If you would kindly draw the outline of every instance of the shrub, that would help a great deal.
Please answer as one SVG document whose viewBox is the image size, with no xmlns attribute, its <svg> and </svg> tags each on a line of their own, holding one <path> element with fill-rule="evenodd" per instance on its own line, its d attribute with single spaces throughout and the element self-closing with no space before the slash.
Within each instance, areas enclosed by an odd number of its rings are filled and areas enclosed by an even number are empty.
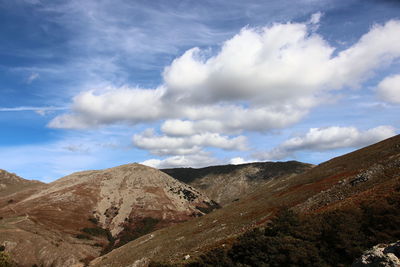
<svg viewBox="0 0 400 267">
<path fill-rule="evenodd" d="M 1 252 L 0 253 L 0 266 L 3 267 L 11 267 L 15 266 L 12 261 L 11 256 L 10 258 L 9 254 L 4 251 L 3 251 Z"/>
<path fill-rule="evenodd" d="M 97 225 L 99 223 L 98 219 L 94 217 L 90 217 L 88 220 L 94 224 Z"/>
<path fill-rule="evenodd" d="M 81 239 L 85 239 L 90 240 L 91 239 L 90 236 L 83 234 L 78 234 L 77 233 L 76 238 Z"/>
<path fill-rule="evenodd" d="M 90 235 L 95 236 L 106 236 L 106 238 L 108 234 L 107 230 L 99 227 L 94 227 L 96 228 L 85 228 L 81 229 L 81 231 Z"/>
</svg>

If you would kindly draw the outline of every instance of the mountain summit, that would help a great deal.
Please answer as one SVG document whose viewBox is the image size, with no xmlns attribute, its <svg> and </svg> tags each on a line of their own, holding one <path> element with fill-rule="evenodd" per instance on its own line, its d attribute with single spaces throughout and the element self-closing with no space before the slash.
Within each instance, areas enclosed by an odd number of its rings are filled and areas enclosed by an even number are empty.
<svg viewBox="0 0 400 267">
<path fill-rule="evenodd" d="M 130 164 L 98 171 L 85 171 L 72 174 L 49 184 L 41 190 L 20 200 L 19 196 L 22 192 L 0 198 L 0 213 L 3 218 L 0 222 L 0 244 L 5 244 L 6 250 L 10 251 L 19 264 L 39 264 L 61 266 L 70 266 L 80 261 L 98 256 L 101 250 L 106 252 L 152 230 L 157 229 L 201 215 L 210 210 L 216 205 L 209 199 L 191 187 L 176 180 L 164 173 L 152 168 L 138 164 Z M 32 243 L 38 244 L 32 247 Z"/>
</svg>

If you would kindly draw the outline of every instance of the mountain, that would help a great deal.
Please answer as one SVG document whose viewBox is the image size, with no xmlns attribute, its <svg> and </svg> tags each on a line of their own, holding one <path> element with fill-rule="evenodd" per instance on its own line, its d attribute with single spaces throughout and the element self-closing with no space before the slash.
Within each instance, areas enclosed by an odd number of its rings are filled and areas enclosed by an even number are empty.
<svg viewBox="0 0 400 267">
<path fill-rule="evenodd" d="M 142 235 L 154 230 L 203 215 L 215 207 L 215 203 L 192 187 L 182 183 L 158 170 L 138 164 L 130 164 L 98 171 L 87 171 L 71 174 L 47 185 L 40 190 L 28 195 L 22 191 L 15 194 L 0 198 L 0 245 L 4 245 L 7 252 L 22 266 L 30 266 L 34 264 L 46 266 L 72 266 L 81 262 L 86 262 L 108 251 Z"/>
<path fill-rule="evenodd" d="M 24 179 L 12 173 L 10 173 L 4 170 L 0 169 L 0 197 L 13 194 L 17 192 L 22 191 L 27 189 L 31 189 L 45 185 L 44 184 L 44 183 L 37 181 Z"/>
<path fill-rule="evenodd" d="M 389 197 L 400 193 L 400 134 L 381 142 L 339 157 L 332 159 L 298 175 L 279 180 L 273 180 L 261 186 L 252 193 L 229 205 L 206 216 L 156 231 L 131 242 L 91 262 L 91 266 L 145 266 L 152 261 L 157 261 L 169 263 L 183 263 L 185 259 L 195 259 L 213 249 L 223 249 L 232 245 L 238 236 L 258 226 L 263 226 L 271 220 L 280 209 L 288 208 L 306 217 L 315 214 L 327 214 L 324 220 L 334 227 L 340 225 L 345 232 L 354 234 L 345 236 L 356 236 L 355 232 L 345 224 L 340 223 L 347 217 L 335 216 L 331 217 L 330 212 L 351 207 L 361 207 L 364 201 L 372 203 L 383 203 L 382 199 L 389 198 L 385 203 L 389 203 L 389 210 L 396 214 L 398 209 L 393 209 L 393 202 Z M 390 219 L 380 216 L 380 204 L 368 210 L 374 211 L 368 216 L 360 216 L 366 220 L 374 219 L 370 225 L 395 222 L 394 218 Z M 337 231 L 333 231 L 331 239 L 339 238 Z M 399 226 L 395 223 L 393 233 L 399 233 Z M 350 209 L 346 214 L 350 215 L 359 209 Z M 313 228 L 309 228 L 308 232 L 312 232 Z M 225 255 L 220 253 L 220 258 Z"/>
<path fill-rule="evenodd" d="M 162 169 L 162 171 L 179 180 L 201 190 L 208 196 L 223 206 L 237 200 L 253 191 L 261 185 L 267 182 L 271 182 L 274 180 L 285 179 L 289 177 L 306 171 L 313 167 L 313 165 L 294 161 L 286 162 L 259 162 L 235 165 L 230 165 L 212 166 L 198 169 L 194 168 L 184 168 Z"/>
</svg>

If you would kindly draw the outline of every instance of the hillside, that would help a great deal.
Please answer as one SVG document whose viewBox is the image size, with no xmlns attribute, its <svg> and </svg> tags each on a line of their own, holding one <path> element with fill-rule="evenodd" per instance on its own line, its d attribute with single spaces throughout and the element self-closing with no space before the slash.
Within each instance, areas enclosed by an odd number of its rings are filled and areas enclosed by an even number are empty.
<svg viewBox="0 0 400 267">
<path fill-rule="evenodd" d="M 290 208 L 304 215 L 309 214 L 328 213 L 335 210 L 353 206 L 358 206 L 365 201 L 371 201 L 380 200 L 396 193 L 400 185 L 400 136 L 399 135 L 373 145 L 333 159 L 319 165 L 304 173 L 284 179 L 267 181 L 263 186 L 233 204 L 202 217 L 154 232 L 113 251 L 107 255 L 94 260 L 90 265 L 95 266 L 146 266 L 150 261 L 175 262 L 181 262 L 186 254 L 193 259 L 212 249 L 228 247 L 233 243 L 235 238 L 252 228 L 264 225 L 273 218 L 277 211 L 285 207 Z"/>
<path fill-rule="evenodd" d="M 230 165 L 212 166 L 198 169 L 194 168 L 184 168 L 162 169 L 162 171 L 179 180 L 203 191 L 208 196 L 223 206 L 237 200 L 253 191 L 267 181 L 275 179 L 284 179 L 289 177 L 309 170 L 314 165 L 293 161 L 286 162 L 259 162 L 235 165 Z"/>
<path fill-rule="evenodd" d="M 7 252 L 22 266 L 30 266 L 34 264 L 46 266 L 70 266 L 88 261 L 108 251 L 142 235 L 157 229 L 202 215 L 214 208 L 214 203 L 206 197 L 191 187 L 176 180 L 166 174 L 155 169 L 138 164 L 130 164 L 99 171 L 85 171 L 72 174 L 49 184 L 41 190 L 29 195 L 24 194 L 24 191 L 13 195 L 0 198 L 0 217 L 0 244 L 4 245 Z"/>
<path fill-rule="evenodd" d="M 10 173 L 4 170 L 0 169 L 0 197 L 5 197 L 3 196 L 14 194 L 14 193 L 28 189 L 31 189 L 45 185 L 44 183 L 37 181 L 24 179 L 12 173 Z"/>
</svg>

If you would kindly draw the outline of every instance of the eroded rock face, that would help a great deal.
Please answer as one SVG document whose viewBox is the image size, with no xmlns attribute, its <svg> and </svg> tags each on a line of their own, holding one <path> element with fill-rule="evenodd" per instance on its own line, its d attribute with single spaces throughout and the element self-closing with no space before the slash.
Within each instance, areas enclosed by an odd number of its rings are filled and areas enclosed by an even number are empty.
<svg viewBox="0 0 400 267">
<path fill-rule="evenodd" d="M 362 256 L 353 263 L 352 267 L 362 267 L 366 266 L 377 267 L 396 267 L 400 266 L 400 241 L 390 244 L 380 244 L 375 246 L 371 249 L 364 252 Z"/>
<path fill-rule="evenodd" d="M 62 178 L 33 193 L 22 198 L 15 197 L 13 202 L 7 202 L 8 198 L 3 200 L 0 196 L 0 203 L 5 203 L 4 207 L 0 207 L 0 213 L 3 218 L 0 222 L 0 244 L 17 244 L 17 246 L 6 246 L 6 250 L 22 265 L 67 266 L 87 261 L 100 255 L 100 252 L 106 248 L 106 252 L 122 244 L 149 232 L 178 222 L 185 221 L 194 217 L 204 215 L 213 205 L 212 201 L 192 187 L 181 182 L 158 170 L 138 164 L 130 164 L 103 170 L 78 172 Z M 42 245 L 39 248 L 34 243 Z M 65 263 L 68 258 L 69 262 Z"/>
</svg>

